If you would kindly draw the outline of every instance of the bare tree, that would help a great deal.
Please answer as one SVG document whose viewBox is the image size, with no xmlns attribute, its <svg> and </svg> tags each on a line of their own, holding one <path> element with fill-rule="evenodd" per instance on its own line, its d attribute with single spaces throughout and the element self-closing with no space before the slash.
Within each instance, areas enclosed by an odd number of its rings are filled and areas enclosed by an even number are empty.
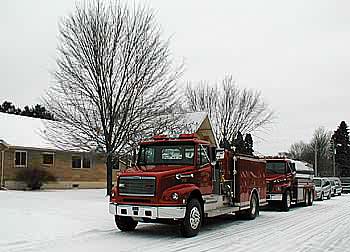
<svg viewBox="0 0 350 252">
<path fill-rule="evenodd" d="M 176 91 L 175 82 L 180 73 L 179 68 L 174 68 L 169 51 L 168 42 L 161 39 L 161 28 L 157 25 L 152 11 L 141 6 L 130 8 L 116 1 L 106 2 L 98 0 L 77 5 L 73 13 L 61 21 L 60 26 L 57 66 L 54 76 L 57 83 L 49 90 L 45 100 L 46 106 L 59 122 L 49 123 L 45 133 L 47 138 L 62 149 L 77 150 L 86 150 L 97 149 L 106 153 L 107 179 L 107 194 L 110 194 L 112 182 L 112 168 L 114 156 L 123 154 L 132 148 L 139 135 L 152 129 L 155 124 L 159 125 L 158 117 L 171 111 L 174 101 L 174 95 Z M 161 126 L 167 123 L 167 120 L 161 120 Z"/>
<path fill-rule="evenodd" d="M 206 111 L 208 114 L 213 124 L 215 134 L 218 141 L 223 142 L 228 142 L 232 144 L 238 132 L 244 134 L 252 132 L 263 128 L 272 122 L 273 117 L 273 113 L 263 101 L 261 93 L 252 90 L 239 88 L 231 76 L 227 76 L 218 84 L 212 86 L 207 82 L 201 82 L 197 85 L 188 84 L 186 90 L 185 94 L 187 106 L 190 111 Z"/>
<path fill-rule="evenodd" d="M 306 144 L 307 143 L 301 142 L 292 144 L 289 151 L 291 158 L 304 161 L 314 165 L 315 163 L 315 151 L 317 156 L 317 160 L 318 172 L 323 176 L 332 176 L 332 158 L 330 155 L 330 145 L 331 137 L 332 133 L 323 127 L 319 127 L 314 131 L 313 136 L 310 142 Z"/>
<path fill-rule="evenodd" d="M 295 143 L 291 145 L 289 152 L 289 156 L 294 159 L 297 160 L 305 161 L 307 160 L 306 155 L 307 154 L 309 153 L 309 148 L 308 144 L 307 144 L 302 141 Z"/>
</svg>

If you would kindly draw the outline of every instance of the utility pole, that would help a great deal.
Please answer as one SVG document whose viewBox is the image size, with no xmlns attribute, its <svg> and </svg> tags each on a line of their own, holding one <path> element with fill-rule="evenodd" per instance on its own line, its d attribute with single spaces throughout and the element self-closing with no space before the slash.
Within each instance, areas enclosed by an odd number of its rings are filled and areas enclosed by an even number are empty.
<svg viewBox="0 0 350 252">
<path fill-rule="evenodd" d="M 2 150 L 1 153 L 1 168 L 2 166 L 1 171 L 1 178 L 0 185 L 0 189 L 4 187 L 5 187 L 4 182 L 4 150 Z"/>
<path fill-rule="evenodd" d="M 314 162 L 315 176 L 318 176 L 318 171 L 317 167 L 318 169 L 317 164 L 317 143 L 315 143 L 314 153 L 315 151 L 314 155 L 315 153 Z"/>
<path fill-rule="evenodd" d="M 336 151 L 334 142 L 332 139 L 332 143 L 333 155 L 333 176 L 335 177 L 336 176 L 335 167 L 335 157 Z"/>
</svg>

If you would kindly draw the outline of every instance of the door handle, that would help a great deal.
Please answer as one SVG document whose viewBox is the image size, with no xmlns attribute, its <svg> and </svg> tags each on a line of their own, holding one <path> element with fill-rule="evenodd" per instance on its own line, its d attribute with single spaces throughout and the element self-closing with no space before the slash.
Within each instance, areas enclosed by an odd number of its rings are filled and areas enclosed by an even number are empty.
<svg viewBox="0 0 350 252">
<path fill-rule="evenodd" d="M 186 178 L 193 178 L 194 176 L 194 174 L 176 174 L 176 179 L 181 180 L 179 179 Z"/>
</svg>

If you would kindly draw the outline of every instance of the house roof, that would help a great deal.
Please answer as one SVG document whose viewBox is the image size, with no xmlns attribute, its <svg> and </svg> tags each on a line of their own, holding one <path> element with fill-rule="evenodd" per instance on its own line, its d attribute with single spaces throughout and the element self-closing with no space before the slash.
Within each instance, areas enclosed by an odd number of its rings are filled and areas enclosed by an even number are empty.
<svg viewBox="0 0 350 252">
<path fill-rule="evenodd" d="M 42 136 L 45 131 L 45 124 L 52 121 L 42 119 L 16 115 L 0 112 L 0 142 L 3 142 L 11 147 L 17 147 L 32 148 L 45 149 L 58 150 L 57 146 L 51 143 Z M 192 113 L 186 113 L 182 114 L 179 120 L 179 125 L 181 125 L 181 133 L 198 133 L 203 136 L 208 135 L 210 140 L 215 143 L 216 141 L 215 137 L 212 133 L 212 128 L 206 112 L 194 112 Z"/>
<path fill-rule="evenodd" d="M 8 146 L 17 147 L 33 148 L 46 149 L 58 149 L 53 144 L 47 141 L 42 137 L 42 133 L 45 129 L 45 122 L 47 120 L 23 116 L 16 115 L 0 112 L 0 141 L 5 142 Z"/>
<path fill-rule="evenodd" d="M 181 125 L 183 127 L 185 132 L 180 132 L 183 133 L 196 133 L 207 116 L 207 113 L 205 112 L 193 112 L 191 113 L 187 113 L 181 114 L 180 120 L 179 121 L 179 125 Z"/>
<path fill-rule="evenodd" d="M 217 145 L 217 140 L 213 131 L 213 128 L 210 121 L 207 113 L 205 112 L 190 112 L 192 113 L 187 113 L 181 114 L 178 124 L 181 131 L 181 133 L 197 133 L 201 139 L 204 139 L 216 145 Z"/>
</svg>

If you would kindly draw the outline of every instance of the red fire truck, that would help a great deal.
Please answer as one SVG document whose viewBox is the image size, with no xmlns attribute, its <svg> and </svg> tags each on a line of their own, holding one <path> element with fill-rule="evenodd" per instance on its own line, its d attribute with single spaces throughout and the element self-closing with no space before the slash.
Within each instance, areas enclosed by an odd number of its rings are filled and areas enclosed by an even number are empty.
<svg viewBox="0 0 350 252">
<path fill-rule="evenodd" d="M 267 198 L 269 205 L 278 207 L 284 211 L 289 211 L 292 202 L 296 203 L 300 203 L 306 206 L 310 206 L 313 204 L 315 189 L 313 178 L 314 171 L 312 167 L 308 166 L 306 163 L 285 158 L 270 158 L 266 159 L 267 165 L 266 163 L 267 172 L 266 176 L 267 184 Z"/>
<path fill-rule="evenodd" d="M 140 143 L 137 165 L 120 173 L 110 197 L 109 212 L 115 216 L 116 226 L 123 231 L 133 231 L 139 222 L 180 223 L 182 236 L 189 237 L 196 236 L 200 229 L 204 217 L 211 217 L 231 213 L 235 213 L 247 219 L 253 219 L 259 214 L 259 206 L 266 205 L 266 161 L 258 158 L 236 155 L 231 150 L 217 149 L 207 141 L 201 140 L 194 134 L 181 134 L 177 138 L 161 135 Z"/>
</svg>

